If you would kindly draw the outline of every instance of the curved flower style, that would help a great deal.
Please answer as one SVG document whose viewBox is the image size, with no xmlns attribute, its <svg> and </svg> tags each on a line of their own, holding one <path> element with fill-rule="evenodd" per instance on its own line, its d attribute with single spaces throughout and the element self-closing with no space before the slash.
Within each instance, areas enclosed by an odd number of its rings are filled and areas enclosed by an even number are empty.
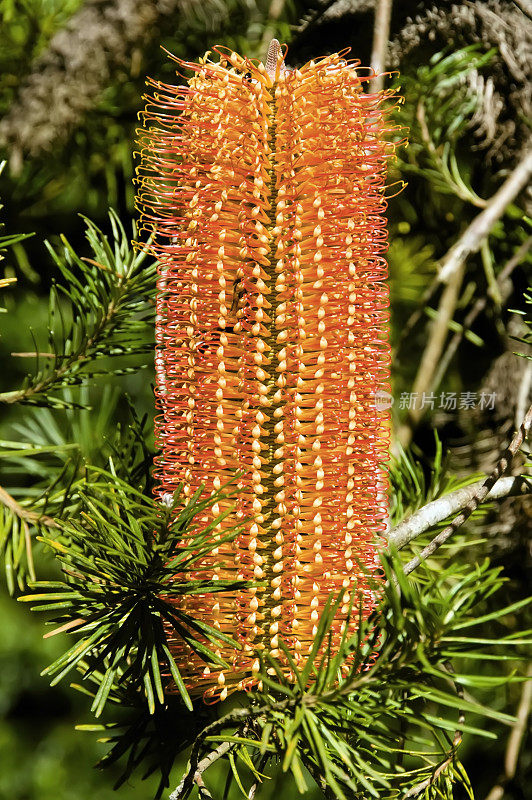
<svg viewBox="0 0 532 800">
<path fill-rule="evenodd" d="M 333 648 L 344 630 L 354 586 L 367 616 L 376 604 L 366 573 L 378 572 L 375 556 L 378 537 L 385 527 L 386 503 L 382 463 L 388 456 L 388 411 L 375 403 L 376 393 L 389 390 L 388 310 L 384 182 L 386 159 L 394 152 L 383 102 L 391 93 L 367 94 L 356 63 L 337 53 L 291 71 L 285 67 L 280 47 L 274 39 L 266 66 L 229 51 L 213 63 L 207 55 L 197 64 L 174 60 L 193 73 L 187 85 L 173 86 L 150 80 L 155 94 L 147 98 L 138 177 L 142 228 L 154 236 L 152 249 L 159 261 L 156 359 L 158 416 L 156 434 L 162 453 L 157 463 L 158 492 L 162 500 L 182 483 L 188 497 L 203 483 L 212 491 L 238 475 L 237 516 L 244 522 L 240 536 L 203 558 L 203 577 L 253 580 L 256 585 L 241 592 L 184 599 L 189 614 L 206 620 L 241 643 L 241 651 L 219 648 L 231 669 L 207 666 L 182 644 L 174 643 L 188 689 L 214 699 L 256 683 L 259 651 L 268 650 L 283 661 L 278 638 L 283 637 L 296 663 L 302 664 L 312 644 L 318 619 L 328 596 L 346 590 L 333 631 Z M 204 514 L 205 525 L 224 509 L 221 503 Z"/>
</svg>

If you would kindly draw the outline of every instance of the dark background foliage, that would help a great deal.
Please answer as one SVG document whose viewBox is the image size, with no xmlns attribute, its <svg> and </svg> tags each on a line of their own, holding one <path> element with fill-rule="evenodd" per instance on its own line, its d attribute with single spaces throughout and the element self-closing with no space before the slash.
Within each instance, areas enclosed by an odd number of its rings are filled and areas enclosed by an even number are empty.
<svg viewBox="0 0 532 800">
<path fill-rule="evenodd" d="M 294 66 L 318 55 L 348 47 L 366 65 L 371 59 L 375 4 L 370 0 L 302 3 L 297 0 L 151 0 L 0 0 L 0 156 L 8 161 L 0 177 L 3 233 L 35 233 L 11 247 L 1 265 L 4 278 L 16 277 L 16 284 L 3 290 L 0 338 L 1 392 L 18 389 L 31 360 L 10 354 L 34 350 L 32 328 L 38 341 L 46 339 L 49 288 L 54 280 L 65 283 L 44 240 L 60 255 L 67 240 L 77 257 L 93 257 L 82 215 L 89 217 L 105 234 L 113 235 L 111 207 L 125 226 L 124 241 L 133 238 L 135 131 L 147 74 L 172 83 L 175 69 L 159 46 L 192 61 L 215 44 L 224 44 L 254 57 L 263 57 L 270 37 L 289 43 L 288 63 Z M 406 189 L 390 203 L 390 276 L 394 354 L 394 414 L 397 430 L 407 419 L 399 397 L 412 389 L 430 322 L 438 312 L 438 295 L 406 338 L 400 336 L 435 276 L 439 262 L 501 184 L 519 165 L 530 139 L 530 5 L 527 1 L 419 2 L 408 0 L 393 3 L 387 61 L 390 70 L 398 70 L 405 103 L 398 121 L 410 128 L 410 147 L 401 151 L 389 181 L 408 180 Z M 453 308 L 454 333 L 480 298 L 486 302 L 433 391 L 497 393 L 494 409 L 445 409 L 438 404 L 415 425 L 413 446 L 426 487 L 436 451 L 435 428 L 447 457 L 445 470 L 454 480 L 489 471 L 509 439 L 530 394 L 530 362 L 512 354 L 527 347 L 514 339 L 528 336 L 521 314 L 531 311 L 523 296 L 530 282 L 528 197 L 521 192 L 499 217 L 478 252 L 471 254 Z M 73 726 L 89 719 L 87 703 L 62 684 L 51 689 L 40 671 L 63 651 L 60 637 L 42 640 L 42 621 L 12 600 L 4 589 L 0 599 L 0 796 L 16 800 L 67 800 L 150 797 L 157 779 L 144 783 L 134 777 L 114 795 L 112 774 L 96 772 L 92 766 L 107 748 Z M 146 446 L 151 447 L 152 391 L 151 332 L 146 328 L 122 375 L 93 375 L 61 396 L 66 407 L 52 411 L 20 405 L 5 409 L 0 429 L 0 483 L 19 498 L 37 496 L 39 482 L 60 475 L 72 447 L 80 455 L 73 468 L 79 472 L 85 464 L 105 465 L 112 451 L 116 427 L 130 425 L 129 396 L 139 416 L 147 413 Z M 475 563 L 487 552 L 508 578 L 497 604 L 522 598 L 530 563 L 531 500 L 510 498 L 468 526 L 468 536 L 483 542 L 451 556 Z M 499 722 L 490 722 L 498 739 L 468 738 L 460 752 L 479 798 L 485 798 L 503 770 L 507 731 Z M 521 696 L 519 684 L 487 689 L 482 699 L 493 707 L 513 714 Z M 4 455 L 19 438 L 42 448 L 30 469 Z M 524 743 L 520 768 L 503 796 L 517 800 L 526 796 L 525 772 L 531 761 Z M 295 795 L 295 786 L 274 777 L 262 797 Z M 57 566 L 37 549 L 39 577 L 57 578 Z M 503 282 L 495 279 L 519 250 L 518 264 Z M 489 661 L 485 674 L 499 675 L 504 665 Z M 424 487 L 417 485 L 415 506 L 427 499 Z M 523 470 L 524 455 L 514 465 L 515 474 Z M 75 413 L 79 401 L 91 408 Z"/>
</svg>

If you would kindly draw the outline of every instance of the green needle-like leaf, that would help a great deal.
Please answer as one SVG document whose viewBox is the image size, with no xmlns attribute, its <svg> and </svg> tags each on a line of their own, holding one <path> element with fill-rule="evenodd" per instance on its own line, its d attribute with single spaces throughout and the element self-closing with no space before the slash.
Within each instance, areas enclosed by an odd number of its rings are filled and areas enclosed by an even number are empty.
<svg viewBox="0 0 532 800">
<path fill-rule="evenodd" d="M 177 636 L 207 663 L 228 666 L 210 646 L 218 642 L 239 648 L 231 638 L 203 621 L 193 619 L 180 608 L 179 599 L 190 593 L 205 593 L 238 589 L 242 583 L 189 579 L 188 572 L 209 548 L 219 547 L 220 539 L 212 532 L 197 528 L 192 536 L 191 529 L 199 508 L 206 509 L 223 497 L 220 491 L 206 499 L 199 490 L 194 499 L 184 503 L 176 496 L 173 511 L 165 508 L 110 472 L 97 468 L 90 471 L 78 492 L 80 505 L 79 513 L 60 524 L 60 533 L 46 534 L 40 538 L 52 549 L 64 572 L 65 581 L 34 583 L 34 593 L 23 595 L 20 600 L 33 603 L 34 610 L 60 613 L 53 621 L 57 627 L 82 638 L 42 672 L 52 677 L 54 685 L 77 666 L 85 679 L 98 682 L 91 709 L 98 717 L 119 686 L 143 692 L 151 715 L 165 704 L 169 678 L 162 678 L 166 669 L 188 709 L 192 711 L 192 702 L 169 646 L 167 635 Z M 229 541 L 234 533 L 228 532 L 223 538 Z"/>
</svg>

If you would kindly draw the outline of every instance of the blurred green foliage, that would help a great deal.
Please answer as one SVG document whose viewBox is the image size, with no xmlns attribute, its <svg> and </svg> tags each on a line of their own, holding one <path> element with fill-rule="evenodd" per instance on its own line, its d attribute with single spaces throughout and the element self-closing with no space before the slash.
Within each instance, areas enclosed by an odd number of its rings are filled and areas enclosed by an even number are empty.
<svg viewBox="0 0 532 800">
<path fill-rule="evenodd" d="M 75 731 L 74 726 L 87 715 L 86 704 L 65 686 L 50 689 L 47 678 L 38 676 L 41 670 L 62 652 L 63 643 L 59 637 L 43 640 L 42 624 L 2 592 L 0 599 L 0 613 L 2 620 L 2 634 L 0 641 L 0 796 L 20 800 L 39 798 L 43 800 L 79 800 L 96 795 L 103 800 L 110 800 L 117 795 L 112 790 L 112 775 L 102 775 L 94 769 L 94 764 L 105 753 L 105 746 L 98 744 L 92 735 Z M 150 792 L 150 786 L 145 784 L 127 787 L 127 797 L 144 799 Z M 45 564 L 39 564 L 39 569 L 46 569 Z M 157 781 L 152 781 L 152 794 Z"/>
</svg>

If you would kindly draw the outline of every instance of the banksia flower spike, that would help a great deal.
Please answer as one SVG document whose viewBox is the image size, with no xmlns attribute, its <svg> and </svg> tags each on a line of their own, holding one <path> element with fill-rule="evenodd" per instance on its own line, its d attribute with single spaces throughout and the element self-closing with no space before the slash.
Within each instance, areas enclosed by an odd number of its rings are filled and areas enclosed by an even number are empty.
<svg viewBox="0 0 532 800">
<path fill-rule="evenodd" d="M 345 592 L 332 629 L 333 649 L 343 633 L 354 588 L 366 617 L 376 604 L 366 573 L 378 573 L 376 554 L 386 515 L 384 462 L 388 447 L 387 411 L 374 402 L 376 393 L 389 390 L 388 306 L 384 183 L 386 163 L 395 148 L 387 139 L 390 92 L 367 94 L 358 63 L 336 53 L 294 70 L 286 69 L 280 46 L 274 39 L 265 65 L 219 49 L 217 62 L 206 56 L 197 64 L 174 60 L 192 74 L 186 85 L 174 86 L 150 80 L 154 95 L 147 97 L 138 176 L 142 229 L 153 235 L 151 247 L 159 262 L 156 358 L 158 416 L 155 429 L 161 453 L 155 472 L 162 501 L 182 483 L 188 497 L 203 483 L 210 492 L 236 477 L 237 515 L 243 522 L 242 533 L 204 558 L 202 577 L 251 581 L 256 585 L 242 591 L 186 599 L 186 611 L 234 637 L 240 650 L 219 649 L 231 669 L 209 666 L 176 641 L 177 660 L 190 692 L 214 699 L 256 684 L 260 651 L 284 659 L 278 642 L 281 636 L 298 664 L 303 666 L 328 596 Z M 204 514 L 205 525 L 224 508 L 222 502 Z"/>
</svg>

